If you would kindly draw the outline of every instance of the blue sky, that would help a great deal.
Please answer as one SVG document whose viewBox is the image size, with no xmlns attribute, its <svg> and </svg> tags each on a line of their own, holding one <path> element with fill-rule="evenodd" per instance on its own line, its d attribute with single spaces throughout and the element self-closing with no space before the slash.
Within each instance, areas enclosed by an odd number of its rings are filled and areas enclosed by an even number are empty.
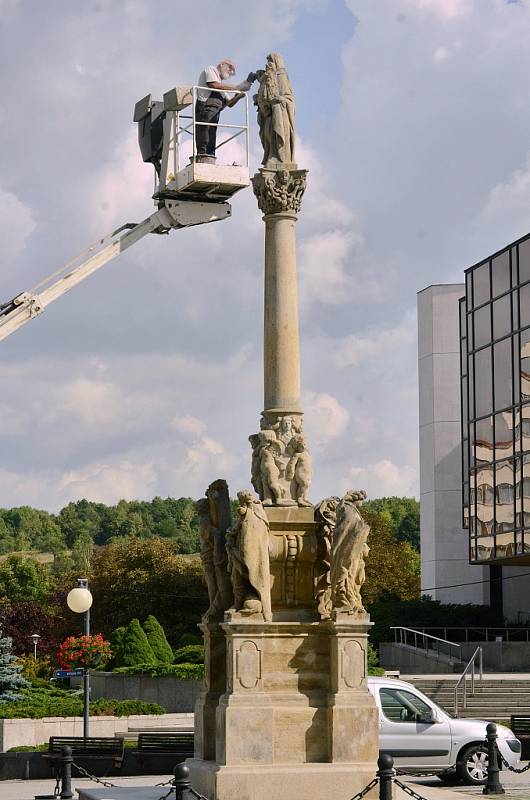
<svg viewBox="0 0 530 800">
<path fill-rule="evenodd" d="M 418 494 L 416 292 L 430 284 L 460 281 L 465 267 L 528 231 L 530 200 L 529 4 L 493 0 L 272 0 L 268 3 L 128 0 L 69 2 L 65 0 L 0 0 L 0 230 L 3 251 L 0 272 L 1 300 L 31 286 L 91 242 L 125 221 L 144 219 L 152 210 L 150 168 L 141 163 L 131 120 L 135 101 L 150 91 L 157 97 L 173 85 L 193 82 L 204 65 L 229 55 L 237 61 L 241 78 L 262 64 L 268 51 L 282 52 L 297 95 L 298 163 L 311 171 L 297 231 L 302 345 L 302 377 L 307 434 L 314 461 L 313 501 L 362 485 L 371 495 Z M 226 477 L 233 493 L 249 485 L 250 454 L 247 437 L 257 429 L 262 404 L 261 349 L 263 225 L 250 189 L 234 199 L 232 220 L 145 240 L 0 345 L 0 506 L 30 504 L 53 510 L 80 496 L 105 502 L 158 494 L 199 496 L 214 477 Z M 259 142 L 255 124 L 252 133 L 252 167 L 259 166 Z"/>
</svg>

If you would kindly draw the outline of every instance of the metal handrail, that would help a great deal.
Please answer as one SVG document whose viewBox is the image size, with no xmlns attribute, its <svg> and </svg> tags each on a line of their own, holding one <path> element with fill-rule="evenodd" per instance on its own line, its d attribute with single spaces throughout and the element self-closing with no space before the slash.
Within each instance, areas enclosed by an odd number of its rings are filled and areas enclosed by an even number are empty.
<svg viewBox="0 0 530 800">
<path fill-rule="evenodd" d="M 396 644 L 398 641 L 398 630 L 399 632 L 399 643 L 413 647 L 417 649 L 421 649 L 427 652 L 430 649 L 435 649 L 439 656 L 442 651 L 440 645 L 448 645 L 448 651 L 446 654 L 450 659 L 451 655 L 451 648 L 455 648 L 459 651 L 461 650 L 461 645 L 446 639 L 427 634 L 423 631 L 402 626 L 391 626 L 390 629 L 395 631 L 394 635 Z M 410 644 L 408 634 L 414 634 L 414 644 Z M 424 640 L 424 646 L 418 645 L 418 637 Z M 429 641 L 437 642 L 436 646 L 428 647 Z M 460 657 L 459 652 L 455 656 Z"/>
<path fill-rule="evenodd" d="M 463 685 L 463 698 L 462 707 L 466 709 L 467 691 L 467 684 L 466 677 L 469 671 L 471 671 L 471 695 L 474 695 L 475 689 L 475 662 L 478 655 L 479 659 L 479 676 L 481 681 L 483 677 L 483 664 L 482 647 L 478 646 L 464 669 L 454 689 L 454 713 L 456 717 L 458 714 L 458 691 L 460 686 Z"/>
<path fill-rule="evenodd" d="M 530 641 L 530 626 L 526 625 L 521 625 L 520 627 L 492 626 L 424 626 L 417 628 L 422 632 L 435 630 L 443 633 L 444 638 L 448 636 L 448 632 L 453 632 L 457 635 L 464 635 L 463 642 L 481 641 L 480 636 L 486 641 L 494 641 L 500 637 L 505 641 Z"/>
</svg>

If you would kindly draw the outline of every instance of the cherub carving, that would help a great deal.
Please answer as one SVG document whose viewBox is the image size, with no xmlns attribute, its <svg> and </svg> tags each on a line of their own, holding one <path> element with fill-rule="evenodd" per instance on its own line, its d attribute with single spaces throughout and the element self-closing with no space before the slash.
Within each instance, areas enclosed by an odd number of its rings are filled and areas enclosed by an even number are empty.
<svg viewBox="0 0 530 800">
<path fill-rule="evenodd" d="M 300 506 L 310 506 L 312 505 L 307 496 L 311 481 L 312 473 L 311 458 L 306 446 L 304 437 L 299 434 L 293 437 L 289 445 L 292 455 L 287 465 L 285 473 L 286 479 L 292 481 L 292 488 L 291 495 Z"/>
</svg>

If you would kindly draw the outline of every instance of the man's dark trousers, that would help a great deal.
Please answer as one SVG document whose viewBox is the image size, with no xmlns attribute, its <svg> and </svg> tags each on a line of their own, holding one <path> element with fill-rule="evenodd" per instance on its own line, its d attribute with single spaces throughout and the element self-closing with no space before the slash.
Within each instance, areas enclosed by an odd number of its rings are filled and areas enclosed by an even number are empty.
<svg viewBox="0 0 530 800">
<path fill-rule="evenodd" d="M 200 122 L 215 123 L 212 125 L 196 125 L 196 151 L 197 155 L 207 155 L 215 158 L 217 129 L 216 125 L 219 121 L 221 111 L 226 103 L 219 93 L 212 93 L 206 102 L 197 100 L 195 108 L 195 116 L 196 122 Z"/>
</svg>

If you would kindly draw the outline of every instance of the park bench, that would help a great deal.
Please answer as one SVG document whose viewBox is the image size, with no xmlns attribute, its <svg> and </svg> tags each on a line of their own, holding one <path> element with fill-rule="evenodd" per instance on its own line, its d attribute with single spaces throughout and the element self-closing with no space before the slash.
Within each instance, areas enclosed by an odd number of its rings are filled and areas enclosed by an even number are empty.
<svg viewBox="0 0 530 800">
<path fill-rule="evenodd" d="M 48 753 L 43 755 L 53 764 L 60 760 L 62 747 L 67 746 L 71 747 L 74 760 L 111 760 L 115 767 L 121 767 L 124 756 L 124 738 L 112 737 L 81 737 L 53 736 L 49 738 Z"/>
<path fill-rule="evenodd" d="M 140 761 L 146 757 L 153 756 L 163 757 L 172 756 L 176 757 L 175 763 L 178 763 L 194 755 L 194 736 L 192 732 L 149 732 L 149 733 L 138 733 L 138 748 L 132 752 Z"/>
<path fill-rule="evenodd" d="M 510 716 L 510 727 L 514 734 L 521 742 L 522 747 L 521 760 L 530 760 L 530 715 L 520 714 Z"/>
</svg>

